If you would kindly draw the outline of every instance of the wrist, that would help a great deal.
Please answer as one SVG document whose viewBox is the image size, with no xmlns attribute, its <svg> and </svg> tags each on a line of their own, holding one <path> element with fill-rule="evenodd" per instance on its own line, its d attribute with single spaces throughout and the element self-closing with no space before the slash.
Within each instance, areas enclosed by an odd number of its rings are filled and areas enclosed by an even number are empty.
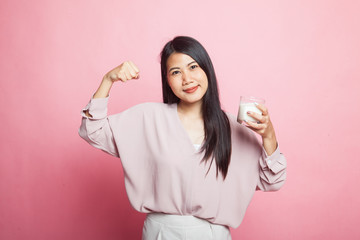
<svg viewBox="0 0 360 240">
<path fill-rule="evenodd" d="M 273 136 L 263 137 L 263 146 L 265 150 L 269 156 L 276 150 L 277 146 L 277 140 L 274 134 Z"/>
<path fill-rule="evenodd" d="M 104 98 L 108 97 L 110 90 L 112 87 L 113 82 L 107 78 L 105 77 L 104 77 L 99 87 L 93 96 L 93 98 Z"/>
<path fill-rule="evenodd" d="M 276 143 L 276 138 L 275 133 L 272 133 L 262 136 L 263 141 L 273 142 L 274 140 Z"/>
<path fill-rule="evenodd" d="M 111 84 L 113 84 L 113 81 L 107 74 L 103 77 L 102 82 L 102 83 L 109 84 L 113 85 Z"/>
</svg>

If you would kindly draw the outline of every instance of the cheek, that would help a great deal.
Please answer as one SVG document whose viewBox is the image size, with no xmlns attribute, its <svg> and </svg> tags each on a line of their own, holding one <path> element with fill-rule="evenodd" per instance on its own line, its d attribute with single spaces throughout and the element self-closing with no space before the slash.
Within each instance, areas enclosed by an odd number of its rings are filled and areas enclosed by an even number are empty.
<svg viewBox="0 0 360 240">
<path fill-rule="evenodd" d="M 206 74 L 204 80 L 203 85 L 205 89 L 205 93 L 208 89 L 208 80 L 206 76 Z"/>
<path fill-rule="evenodd" d="M 206 72 L 204 72 L 201 77 L 203 84 L 204 84 L 208 85 L 208 79 L 205 73 Z"/>
<path fill-rule="evenodd" d="M 168 79 L 168 83 L 171 89 L 174 90 L 174 88 L 176 88 L 178 84 L 176 80 L 176 79 L 169 77 Z"/>
<path fill-rule="evenodd" d="M 197 72 L 197 76 L 200 80 L 201 79 L 202 82 L 207 82 L 207 78 L 206 73 L 202 70 Z"/>
<path fill-rule="evenodd" d="M 172 80 L 171 76 L 168 75 L 167 77 L 167 81 L 170 86 L 171 86 L 173 82 L 173 78 Z"/>
</svg>

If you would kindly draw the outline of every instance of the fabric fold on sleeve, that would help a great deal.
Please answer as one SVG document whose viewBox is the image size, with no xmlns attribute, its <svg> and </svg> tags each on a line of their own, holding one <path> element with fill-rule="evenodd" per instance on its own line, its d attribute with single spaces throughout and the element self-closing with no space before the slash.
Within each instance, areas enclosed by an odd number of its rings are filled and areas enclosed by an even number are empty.
<svg viewBox="0 0 360 240">
<path fill-rule="evenodd" d="M 267 191 L 276 191 L 280 189 L 283 185 L 285 181 L 286 177 L 286 168 L 287 166 L 286 159 L 280 150 L 278 145 L 276 149 L 269 157 L 263 147 L 262 152 L 259 162 L 260 168 L 260 172 L 259 176 L 260 176 L 259 182 L 257 188 L 258 190 Z"/>
<path fill-rule="evenodd" d="M 78 132 L 81 137 L 91 145 L 108 153 L 116 157 L 119 157 L 119 155 L 110 124 L 108 119 L 107 112 L 107 106 L 109 97 L 104 98 L 92 98 L 86 106 L 81 112 L 82 120 L 81 125 Z M 90 117 L 85 114 L 86 111 L 89 111 Z"/>
<path fill-rule="evenodd" d="M 89 102 L 81 112 L 81 116 L 86 118 L 89 119 L 97 120 L 98 119 L 103 119 L 107 117 L 107 108 L 109 97 L 109 96 L 105 98 L 94 98 L 92 97 Z M 91 117 L 88 116 L 84 113 L 88 110 Z"/>
<path fill-rule="evenodd" d="M 264 170 L 264 168 L 268 168 L 275 174 L 279 173 L 281 171 L 285 168 L 286 168 L 286 161 L 281 152 L 280 151 L 279 146 L 277 146 L 276 150 L 269 156 L 266 152 L 264 148 L 263 147 L 262 157 L 260 163 L 261 166 Z"/>
</svg>

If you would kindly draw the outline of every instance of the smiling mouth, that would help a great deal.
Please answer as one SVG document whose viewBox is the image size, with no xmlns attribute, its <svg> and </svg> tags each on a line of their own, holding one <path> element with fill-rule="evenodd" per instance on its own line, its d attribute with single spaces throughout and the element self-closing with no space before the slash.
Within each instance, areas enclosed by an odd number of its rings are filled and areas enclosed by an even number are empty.
<svg viewBox="0 0 360 240">
<path fill-rule="evenodd" d="M 194 86 L 196 87 L 189 88 L 185 90 L 183 91 L 187 93 L 192 93 L 196 91 L 198 87 L 199 86 Z"/>
</svg>

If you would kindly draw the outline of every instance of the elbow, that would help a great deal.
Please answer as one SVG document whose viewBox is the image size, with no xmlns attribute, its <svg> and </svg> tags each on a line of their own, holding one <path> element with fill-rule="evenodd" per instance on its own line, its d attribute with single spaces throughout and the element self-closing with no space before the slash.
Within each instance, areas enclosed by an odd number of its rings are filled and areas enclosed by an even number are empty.
<svg viewBox="0 0 360 240">
<path fill-rule="evenodd" d="M 257 190 L 268 191 L 277 191 L 281 189 L 285 183 L 286 177 L 286 171 L 283 171 L 277 178 L 273 178 L 261 179 L 259 184 L 257 188 Z"/>
<path fill-rule="evenodd" d="M 88 132 L 86 127 L 86 123 L 85 119 L 83 119 L 81 125 L 78 130 L 78 133 L 81 138 L 88 142 L 90 140 Z"/>
<path fill-rule="evenodd" d="M 78 131 L 79 136 L 83 139 L 86 140 L 88 139 L 87 135 L 85 131 L 82 131 L 84 130 L 80 127 Z"/>
<path fill-rule="evenodd" d="M 285 183 L 285 179 L 281 181 L 274 184 L 269 185 L 266 191 L 273 191 L 271 192 L 275 191 L 278 191 L 282 188 Z"/>
</svg>

